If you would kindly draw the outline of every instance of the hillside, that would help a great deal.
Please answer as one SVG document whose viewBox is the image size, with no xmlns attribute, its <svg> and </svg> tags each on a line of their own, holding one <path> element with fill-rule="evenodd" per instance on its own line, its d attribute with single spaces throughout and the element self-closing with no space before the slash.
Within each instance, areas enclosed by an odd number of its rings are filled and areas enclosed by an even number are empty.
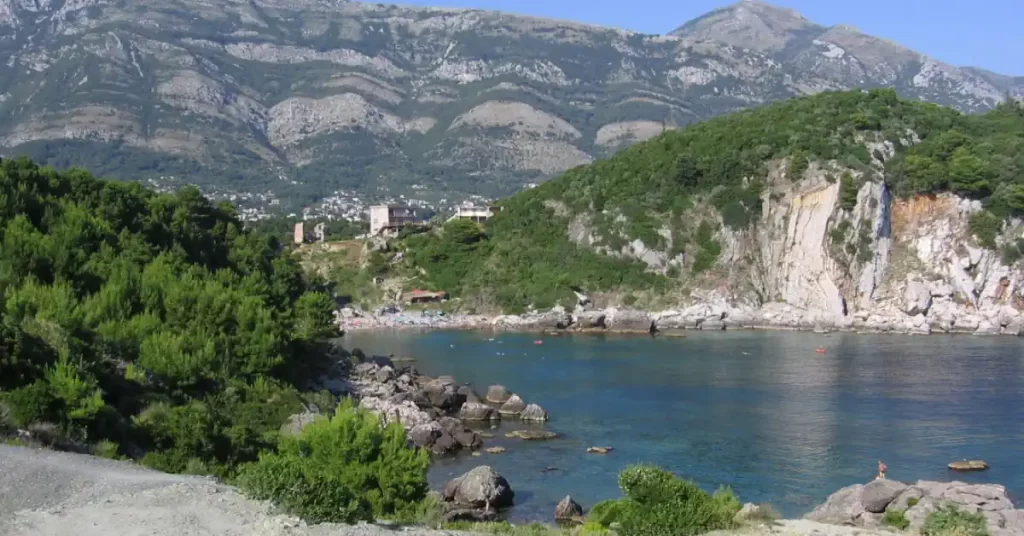
<svg viewBox="0 0 1024 536">
<path fill-rule="evenodd" d="M 22 153 L 60 168 L 78 164 L 102 176 L 152 180 L 159 189 L 191 182 L 243 205 L 285 210 L 326 198 L 334 211 L 356 213 L 363 199 L 404 195 L 443 204 L 472 195 L 503 196 L 568 169 L 611 154 L 629 144 L 702 119 L 803 94 L 855 87 L 895 87 L 902 96 L 942 103 L 970 113 L 991 109 L 1006 94 L 1024 94 L 1023 80 L 969 68 L 957 68 L 845 26 L 821 27 L 790 11 L 747 0 L 691 21 L 667 37 L 486 11 L 421 8 L 329 0 L 189 0 L 116 2 L 105 0 L 0 0 L 0 53 L 9 60 L 0 65 L 0 154 Z"/>
<path fill-rule="evenodd" d="M 899 99 L 891 89 L 820 94 L 721 117 L 665 134 L 591 165 L 575 168 L 551 181 L 502 201 L 502 211 L 478 232 L 463 223 L 451 224 L 441 233 L 406 239 L 406 259 L 424 272 L 425 284 L 460 293 L 477 308 L 516 312 L 560 304 L 572 310 L 579 291 L 597 299 L 600 306 L 623 305 L 658 310 L 700 303 L 757 310 L 783 303 L 806 313 L 807 322 L 847 325 L 860 313 L 868 314 L 892 306 L 901 317 L 939 311 L 932 302 L 974 310 L 990 306 L 1001 315 L 996 332 L 1024 309 L 1024 244 L 1021 221 L 1024 211 L 1024 108 L 1007 103 L 984 115 L 967 115 L 935 105 Z M 919 290 L 924 305 L 904 306 L 907 285 Z M 928 290 L 942 280 L 943 288 Z"/>
</svg>

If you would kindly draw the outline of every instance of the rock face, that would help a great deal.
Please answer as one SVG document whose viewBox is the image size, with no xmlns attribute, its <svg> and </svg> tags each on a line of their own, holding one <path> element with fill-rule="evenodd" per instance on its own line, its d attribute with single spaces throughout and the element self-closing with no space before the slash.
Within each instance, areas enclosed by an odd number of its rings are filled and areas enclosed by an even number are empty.
<svg viewBox="0 0 1024 536">
<path fill-rule="evenodd" d="M 583 514 L 583 507 L 575 501 L 571 496 L 567 495 L 556 505 L 554 512 L 554 519 L 557 521 L 573 521 L 582 518 Z"/>
<path fill-rule="evenodd" d="M 514 494 L 507 480 L 488 466 L 480 466 L 450 481 L 445 485 L 442 495 L 443 500 L 458 505 L 476 508 L 493 509 L 499 509 L 512 506 Z"/>
<path fill-rule="evenodd" d="M 992 536 L 1024 536 L 1024 510 L 1016 510 L 1009 498 L 1004 487 L 991 484 L 968 484 L 960 482 L 946 483 L 923 481 L 908 485 L 894 481 L 877 480 L 865 485 L 858 484 L 841 489 L 830 496 L 825 503 L 814 509 L 806 518 L 815 521 L 833 524 L 879 527 L 882 513 L 888 510 L 901 510 L 910 522 L 910 530 L 915 531 L 922 527 L 928 515 L 946 505 L 953 505 L 962 510 L 975 513 L 980 512 L 987 518 L 989 531 Z"/>
</svg>

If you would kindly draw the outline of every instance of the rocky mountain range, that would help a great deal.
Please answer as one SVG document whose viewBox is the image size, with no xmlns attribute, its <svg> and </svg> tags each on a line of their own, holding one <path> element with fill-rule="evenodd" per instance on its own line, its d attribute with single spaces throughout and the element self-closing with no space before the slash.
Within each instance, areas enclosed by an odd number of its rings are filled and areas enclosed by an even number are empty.
<svg viewBox="0 0 1024 536">
<path fill-rule="evenodd" d="M 266 192 L 292 204 L 308 204 L 340 190 L 370 197 L 403 195 L 432 200 L 503 195 L 613 152 L 626 145 L 708 117 L 798 95 L 854 87 L 894 86 L 901 95 L 949 105 L 966 112 L 986 111 L 1008 95 L 1024 96 L 1024 80 L 973 68 L 958 68 L 847 26 L 822 27 L 792 11 L 748 0 L 708 13 L 665 35 L 647 35 L 623 30 L 488 11 L 426 8 L 325 0 L 0 0 L 0 101 L 0 154 L 26 154 L 57 166 L 83 165 L 97 173 L 122 178 L 172 177 L 223 191 Z"/>
</svg>

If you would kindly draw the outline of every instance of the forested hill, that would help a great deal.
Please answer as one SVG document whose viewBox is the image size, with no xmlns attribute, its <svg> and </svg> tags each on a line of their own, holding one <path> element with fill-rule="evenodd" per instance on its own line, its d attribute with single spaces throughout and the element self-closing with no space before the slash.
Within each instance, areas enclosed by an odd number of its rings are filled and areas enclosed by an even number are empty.
<svg viewBox="0 0 1024 536">
<path fill-rule="evenodd" d="M 30 430 L 34 441 L 75 450 L 90 448 L 104 456 L 142 456 L 146 465 L 168 471 L 231 475 L 240 462 L 253 461 L 261 450 L 273 449 L 281 423 L 301 408 L 300 394 L 292 385 L 314 361 L 311 343 L 332 330 L 332 298 L 310 286 L 297 263 L 278 249 L 275 238 L 245 231 L 230 206 L 215 206 L 193 189 L 160 196 L 135 184 L 99 180 L 82 171 L 56 172 L 23 160 L 0 162 L 0 437 L 14 428 Z"/>
<path fill-rule="evenodd" d="M 967 115 L 938 105 L 900 99 L 892 89 L 825 93 L 712 119 L 625 149 L 614 157 L 567 171 L 561 177 L 502 201 L 502 211 L 479 233 L 468 232 L 461 223 L 454 231 L 412 238 L 407 245 L 413 262 L 426 273 L 426 283 L 475 299 L 474 304 L 510 310 L 575 303 L 574 289 L 595 292 L 615 292 L 628 304 L 639 296 L 672 298 L 671 290 L 687 291 L 701 285 L 713 285 L 725 233 L 731 236 L 757 228 L 766 202 L 782 199 L 782 185 L 798 185 L 812 175 L 840 185 L 842 210 L 852 211 L 864 184 L 883 184 L 898 197 L 947 192 L 982 201 L 986 207 L 976 226 L 994 233 L 1002 218 L 1024 215 L 1024 107 L 1009 102 L 984 115 Z M 838 245 L 863 263 L 871 259 L 869 229 L 863 228 L 861 239 L 842 243 L 854 220 L 832 234 Z"/>
</svg>

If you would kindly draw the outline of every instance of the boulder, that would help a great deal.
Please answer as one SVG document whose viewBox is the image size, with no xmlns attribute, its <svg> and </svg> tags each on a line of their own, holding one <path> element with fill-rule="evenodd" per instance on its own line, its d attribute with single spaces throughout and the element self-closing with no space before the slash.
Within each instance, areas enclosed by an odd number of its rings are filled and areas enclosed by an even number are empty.
<svg viewBox="0 0 1024 536">
<path fill-rule="evenodd" d="M 388 366 L 384 366 L 377 369 L 375 373 L 375 377 L 377 381 L 381 383 L 385 383 L 393 379 L 395 375 L 394 373 L 394 369 Z"/>
<path fill-rule="evenodd" d="M 558 434 L 554 432 L 543 430 L 516 430 L 506 434 L 506 437 L 511 438 L 518 438 L 524 440 L 545 440 L 557 438 Z"/>
<path fill-rule="evenodd" d="M 590 310 L 588 311 L 580 311 L 575 317 L 575 324 L 580 329 L 605 329 L 606 327 L 605 323 L 606 315 L 604 311 L 596 310 Z"/>
<path fill-rule="evenodd" d="M 518 415 L 526 408 L 526 404 L 519 395 L 514 394 L 499 408 L 499 412 L 503 415 Z"/>
<path fill-rule="evenodd" d="M 438 438 L 445 432 L 438 422 L 434 421 L 429 423 L 417 425 L 408 431 L 408 439 L 415 446 L 427 449 L 431 449 Z"/>
<path fill-rule="evenodd" d="M 886 508 L 887 511 L 894 510 L 901 511 L 905 511 L 909 508 L 912 501 L 916 504 L 923 496 L 923 493 L 921 489 L 914 487 L 909 487 L 898 495 Z"/>
<path fill-rule="evenodd" d="M 514 494 L 507 480 L 488 466 L 479 466 L 447 483 L 442 494 L 443 500 L 459 505 L 477 508 L 496 509 L 512 506 Z"/>
<path fill-rule="evenodd" d="M 540 406 L 536 404 L 528 404 L 520 414 L 520 418 L 527 421 L 543 422 L 549 420 L 549 417 L 546 411 Z"/>
<path fill-rule="evenodd" d="M 445 455 L 453 453 L 461 449 L 462 446 L 452 435 L 445 431 L 444 430 L 436 440 L 430 450 L 434 455 Z"/>
<path fill-rule="evenodd" d="M 298 436 L 309 425 L 316 421 L 321 416 L 317 413 L 307 411 L 302 413 L 292 415 L 289 419 L 288 422 L 281 426 L 280 430 L 280 434 L 286 436 Z"/>
<path fill-rule="evenodd" d="M 571 496 L 567 495 L 556 505 L 554 512 L 554 519 L 557 521 L 578 521 L 582 519 L 583 513 L 583 507 L 575 501 Z"/>
<path fill-rule="evenodd" d="M 761 505 L 750 503 L 745 503 L 742 507 L 740 511 L 735 514 L 734 519 L 736 523 L 741 524 L 755 520 L 759 520 L 765 522 L 770 522 L 776 520 L 780 517 L 778 513 L 768 505 Z"/>
<path fill-rule="evenodd" d="M 454 386 L 438 379 L 429 382 L 422 387 L 421 392 L 421 396 L 417 396 L 417 401 L 421 404 L 425 403 L 432 407 L 447 411 L 456 409 L 462 402 L 455 390 Z"/>
<path fill-rule="evenodd" d="M 592 446 L 587 448 L 587 453 L 607 454 L 609 452 L 613 450 L 613 447 Z"/>
<path fill-rule="evenodd" d="M 504 453 L 506 450 L 506 448 L 501 446 L 493 446 L 495 447 L 490 447 L 484 450 L 487 452 L 491 454 L 495 454 Z"/>
<path fill-rule="evenodd" d="M 500 420 L 500 414 L 491 407 L 480 403 L 464 403 L 459 412 L 459 418 L 468 421 L 481 421 Z"/>
<path fill-rule="evenodd" d="M 615 331 L 638 332 L 651 332 L 654 328 L 654 321 L 650 314 L 645 312 L 627 309 L 611 309 L 606 313 L 605 322 L 607 328 Z"/>
<path fill-rule="evenodd" d="M 877 479 L 864 486 L 861 492 L 860 500 L 865 511 L 876 514 L 885 512 L 887 506 L 909 486 L 897 481 L 885 479 Z"/>
<path fill-rule="evenodd" d="M 462 429 L 454 432 L 451 436 L 464 448 L 474 450 L 478 449 L 484 444 L 479 434 L 467 428 Z"/>
<path fill-rule="evenodd" d="M 481 402 L 480 398 L 472 388 L 468 385 L 464 385 L 457 388 L 456 393 L 464 402 Z"/>
<path fill-rule="evenodd" d="M 513 396 L 511 392 L 503 385 L 493 385 L 488 388 L 486 396 L 486 401 L 495 404 L 503 404 Z"/>
<path fill-rule="evenodd" d="M 368 410 L 380 416 L 386 425 L 395 421 L 399 423 L 408 430 L 418 425 L 428 423 L 433 420 L 429 414 L 421 410 L 417 405 L 410 401 L 406 401 L 401 403 L 392 403 L 387 400 L 373 397 L 365 397 L 360 400 L 360 407 Z"/>
<path fill-rule="evenodd" d="M 844 525 L 853 523 L 865 510 L 860 499 L 864 484 L 855 484 L 841 489 L 829 496 L 824 504 L 818 506 L 811 512 L 804 517 L 807 519 L 823 523 Z"/>
</svg>

